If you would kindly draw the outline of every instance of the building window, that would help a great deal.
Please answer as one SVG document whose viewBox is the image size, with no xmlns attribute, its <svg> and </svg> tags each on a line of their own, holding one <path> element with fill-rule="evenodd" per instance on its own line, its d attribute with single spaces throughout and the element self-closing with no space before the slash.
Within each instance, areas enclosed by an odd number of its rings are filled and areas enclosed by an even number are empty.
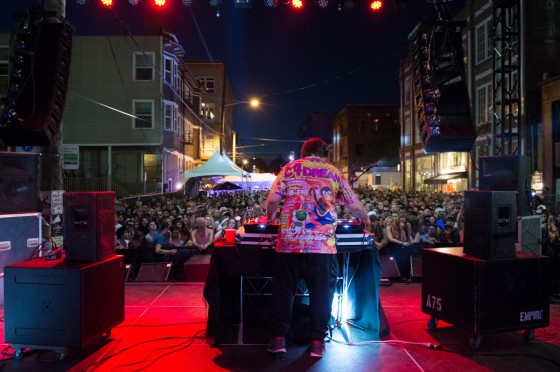
<svg viewBox="0 0 560 372">
<path fill-rule="evenodd" d="M 135 81 L 154 81 L 154 77 L 155 57 L 154 52 L 135 52 L 133 61 L 134 65 L 133 68 Z"/>
<path fill-rule="evenodd" d="M 154 100 L 133 100 L 133 116 L 134 114 L 133 123 L 133 129 L 152 129 L 154 126 L 154 114 Z"/>
<path fill-rule="evenodd" d="M 168 131 L 172 131 L 173 119 L 173 106 L 169 103 L 164 103 L 164 129 Z"/>
<path fill-rule="evenodd" d="M 476 93 L 476 110 L 475 108 L 476 116 L 476 123 L 477 125 L 489 122 L 490 121 L 491 99 L 491 84 L 489 83 L 484 85 L 477 88 Z"/>
<path fill-rule="evenodd" d="M 172 102 L 164 101 L 164 130 L 168 131 L 172 131 L 178 134 L 179 128 L 179 115 L 178 108 L 177 104 Z"/>
<path fill-rule="evenodd" d="M 188 119 L 183 121 L 184 125 L 183 132 L 183 137 L 185 142 L 188 143 L 192 143 L 192 142 L 194 138 L 194 126 Z"/>
<path fill-rule="evenodd" d="M 492 18 L 488 18 L 477 26 L 475 30 L 475 36 L 476 40 L 475 47 L 475 63 L 478 64 L 486 60 L 492 56 L 493 41 L 492 38 Z"/>
<path fill-rule="evenodd" d="M 178 64 L 176 60 L 168 56 L 164 56 L 164 79 L 169 85 L 178 90 L 179 86 L 179 81 Z"/>
<path fill-rule="evenodd" d="M 200 86 L 204 88 L 204 93 L 208 94 L 212 94 L 215 93 L 215 81 L 214 77 L 198 77 L 197 80 L 200 85 Z"/>
<path fill-rule="evenodd" d="M 213 103 L 202 103 L 200 107 L 200 114 L 203 119 L 210 120 L 214 120 L 215 116 L 215 104 Z"/>
</svg>

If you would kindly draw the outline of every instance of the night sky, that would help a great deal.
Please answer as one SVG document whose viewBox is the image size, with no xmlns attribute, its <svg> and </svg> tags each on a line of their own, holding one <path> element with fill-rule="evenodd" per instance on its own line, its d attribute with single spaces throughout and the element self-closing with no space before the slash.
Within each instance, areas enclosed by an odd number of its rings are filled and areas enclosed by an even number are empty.
<svg viewBox="0 0 560 372">
<path fill-rule="evenodd" d="M 195 0 L 192 8 L 186 8 L 180 0 L 168 0 L 165 9 L 155 9 L 151 0 L 142 0 L 139 5 L 133 6 L 126 0 L 114 0 L 114 12 L 121 21 L 117 22 L 109 10 L 99 4 L 99 0 L 90 0 L 84 5 L 78 5 L 76 0 L 67 0 L 67 17 L 76 29 L 76 35 L 126 35 L 125 24 L 133 35 L 142 35 L 161 27 L 177 36 L 186 53 L 185 60 L 219 60 L 225 62 L 236 101 L 244 101 L 256 96 L 264 103 L 259 110 L 253 110 L 242 104 L 234 106 L 234 128 L 238 133 L 238 146 L 265 145 L 261 147 L 245 147 L 248 155 L 262 157 L 267 162 L 279 155 L 286 157 L 291 150 L 297 150 L 296 131 L 301 122 L 312 112 L 335 112 L 347 104 L 399 104 L 398 71 L 399 61 L 408 54 L 408 34 L 421 19 L 436 19 L 436 13 L 433 5 L 421 0 L 410 0 L 407 9 L 396 11 L 389 0 L 384 0 L 383 10 L 375 13 L 368 10 L 365 2 L 357 0 L 354 9 L 338 11 L 334 1 L 324 10 L 309 2 L 300 11 L 283 4 L 273 9 L 264 8 L 263 0 L 254 0 L 252 9 L 235 9 L 232 0 L 222 5 L 220 17 L 216 17 L 217 8 L 210 7 L 208 0 Z M 39 2 L 31 0 L 7 0 L 0 0 L 2 7 L 0 14 L 0 30 L 6 31 L 14 27 L 8 15 L 13 11 L 20 11 Z M 465 0 L 451 2 L 453 12 L 461 8 Z"/>
</svg>

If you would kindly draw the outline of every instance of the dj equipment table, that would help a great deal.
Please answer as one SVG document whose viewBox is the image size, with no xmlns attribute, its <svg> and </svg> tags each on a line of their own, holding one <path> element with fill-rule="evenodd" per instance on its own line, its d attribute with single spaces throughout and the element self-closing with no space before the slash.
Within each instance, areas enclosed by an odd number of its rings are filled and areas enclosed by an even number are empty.
<svg viewBox="0 0 560 372">
<path fill-rule="evenodd" d="M 275 252 L 272 246 L 246 245 L 239 241 L 236 245 L 216 244 L 212 253 L 209 272 L 204 290 L 204 296 L 208 303 L 208 320 L 206 334 L 210 345 L 221 343 L 244 344 L 244 295 L 270 295 L 273 257 Z M 378 288 L 381 274 L 381 269 L 376 250 L 364 244 L 344 244 L 357 237 L 337 237 L 339 253 L 339 261 L 342 261 L 342 283 L 339 287 L 337 317 L 337 323 L 345 328 L 346 336 L 350 338 L 348 324 L 372 332 L 375 339 L 389 333 L 388 327 L 379 300 Z M 237 323 L 238 327 L 235 339 L 226 335 Z M 305 295 L 305 288 L 300 288 L 299 295 Z M 364 234 L 359 234 L 362 241 Z"/>
</svg>

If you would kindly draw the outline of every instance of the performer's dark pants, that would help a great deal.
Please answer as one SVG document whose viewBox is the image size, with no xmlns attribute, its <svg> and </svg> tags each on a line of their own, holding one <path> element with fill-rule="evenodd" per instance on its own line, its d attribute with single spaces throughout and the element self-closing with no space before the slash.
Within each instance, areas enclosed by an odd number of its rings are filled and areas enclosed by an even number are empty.
<svg viewBox="0 0 560 372">
<path fill-rule="evenodd" d="M 287 253 L 275 253 L 275 260 L 273 286 L 273 294 L 271 304 L 271 314 L 270 337 L 285 336 L 289 329 L 294 299 L 298 281 L 301 276 L 305 280 L 309 291 L 311 334 L 311 339 L 322 341 L 326 335 L 328 323 L 331 315 L 331 309 L 336 283 L 338 269 L 337 254 L 309 254 Z"/>
</svg>

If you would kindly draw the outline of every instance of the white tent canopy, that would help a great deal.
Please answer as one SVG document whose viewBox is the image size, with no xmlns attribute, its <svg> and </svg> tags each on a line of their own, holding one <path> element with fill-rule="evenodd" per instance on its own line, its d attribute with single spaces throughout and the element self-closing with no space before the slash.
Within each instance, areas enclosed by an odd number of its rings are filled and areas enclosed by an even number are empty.
<svg viewBox="0 0 560 372">
<path fill-rule="evenodd" d="M 201 177 L 224 176 L 228 176 L 249 177 L 248 173 L 244 171 L 227 158 L 227 161 L 219 152 L 217 148 L 215 153 L 203 164 L 191 171 L 185 172 L 184 177 L 186 178 Z"/>
<path fill-rule="evenodd" d="M 272 185 L 276 178 L 276 175 L 269 173 L 250 173 L 250 177 L 248 181 L 250 182 L 250 188 L 257 186 L 261 189 L 270 189 Z M 235 176 L 224 176 L 224 181 L 233 183 L 242 186 L 244 181 L 243 177 Z"/>
</svg>

